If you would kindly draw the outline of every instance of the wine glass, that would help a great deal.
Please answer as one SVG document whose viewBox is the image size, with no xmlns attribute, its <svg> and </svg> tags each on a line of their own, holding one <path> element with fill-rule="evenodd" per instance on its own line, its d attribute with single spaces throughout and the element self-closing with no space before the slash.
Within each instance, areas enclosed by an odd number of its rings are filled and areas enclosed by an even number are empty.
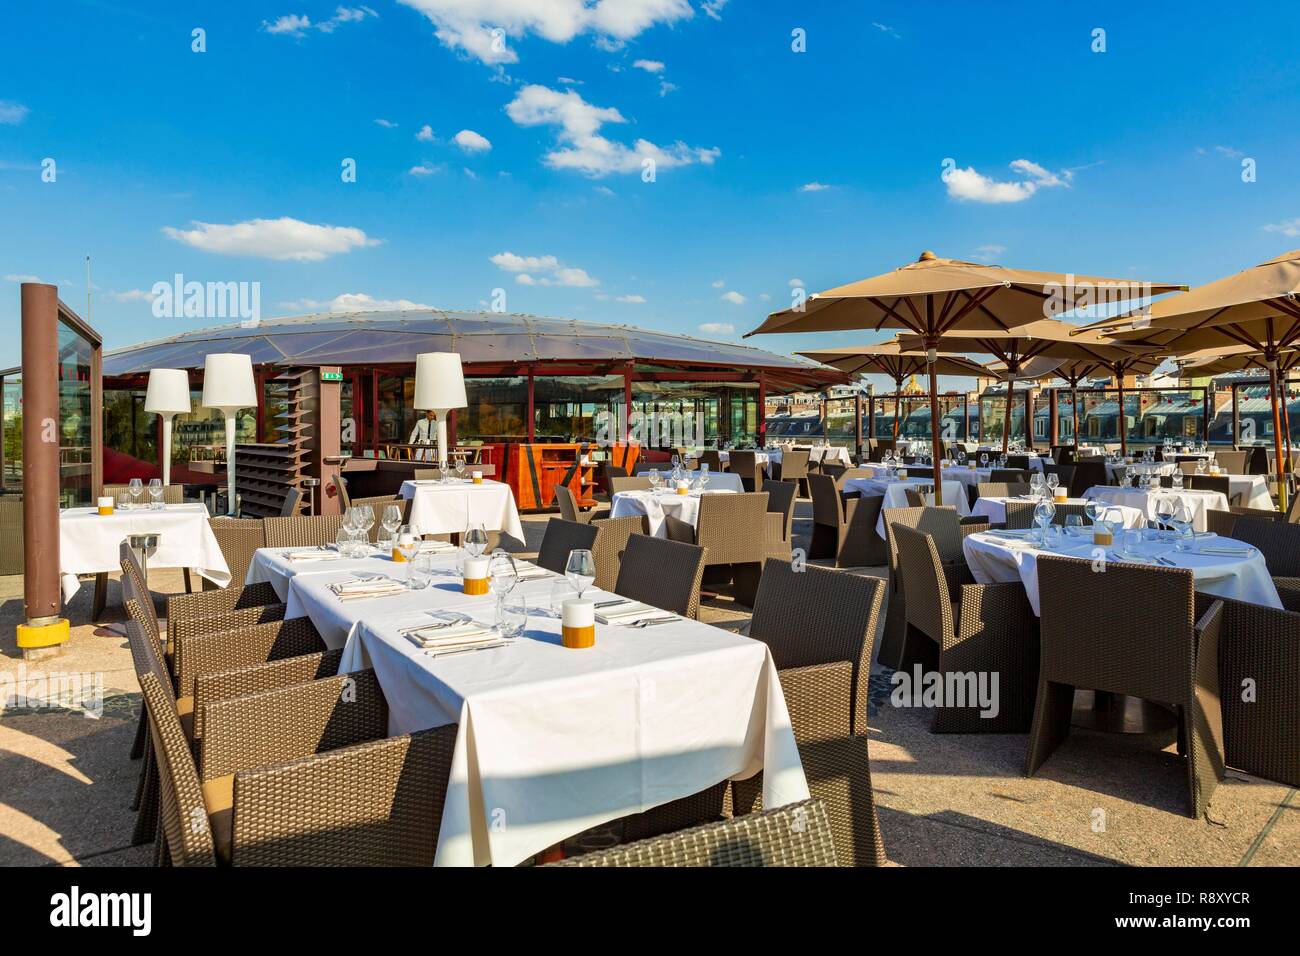
<svg viewBox="0 0 1300 956">
<path fill-rule="evenodd" d="M 493 553 L 489 562 L 489 573 L 492 588 L 499 601 L 507 594 L 514 590 L 519 583 L 518 570 L 512 555 L 502 549 L 498 549 Z"/>
<path fill-rule="evenodd" d="M 651 468 L 647 475 L 650 487 L 653 492 L 657 491 L 661 483 L 661 476 L 659 470 L 656 468 Z"/>
<path fill-rule="evenodd" d="M 1037 503 L 1034 510 L 1034 519 L 1039 529 L 1040 535 L 1040 540 L 1046 543 L 1047 537 L 1047 528 L 1052 522 L 1055 515 L 1055 503 L 1043 497 Z"/>
<path fill-rule="evenodd" d="M 355 507 L 349 507 L 345 512 L 342 518 L 341 527 L 348 530 L 350 532 L 355 530 L 359 525 L 357 514 Z"/>
<path fill-rule="evenodd" d="M 1055 498 L 1059 485 L 1059 474 L 1053 473 L 1045 476 L 1045 480 L 1049 496 Z"/>
<path fill-rule="evenodd" d="M 472 557 L 480 557 L 486 549 L 488 542 L 487 531 L 482 523 L 472 523 L 465 534 L 463 544 L 465 551 Z"/>
<path fill-rule="evenodd" d="M 671 458 L 672 469 L 675 477 L 681 466 L 681 458 L 678 453 L 674 453 Z"/>
<path fill-rule="evenodd" d="M 149 483 L 148 490 L 151 500 L 151 509 L 155 510 L 159 510 L 163 508 L 164 489 L 160 478 L 152 478 Z"/>
<path fill-rule="evenodd" d="M 403 525 L 399 530 L 397 538 L 397 549 L 407 564 L 407 578 L 406 585 L 408 589 L 415 589 L 417 585 L 414 576 L 412 562 L 419 549 L 419 542 L 417 537 L 411 530 L 409 525 Z"/>
<path fill-rule="evenodd" d="M 1173 528 L 1172 520 L 1175 514 L 1177 499 L 1171 496 L 1163 495 L 1157 498 L 1154 505 L 1154 513 L 1159 523 L 1166 528 Z"/>
<path fill-rule="evenodd" d="M 1083 535 L 1083 516 L 1073 513 L 1065 516 L 1065 534 L 1075 537 Z"/>
<path fill-rule="evenodd" d="M 707 464 L 702 463 L 700 467 L 698 481 L 700 489 L 702 493 L 707 490 L 707 486 L 710 480 L 710 473 Z"/>
<path fill-rule="evenodd" d="M 576 549 L 570 552 L 566 568 L 566 577 L 577 592 L 580 600 L 588 588 L 594 583 L 596 572 L 594 557 L 590 550 L 582 549 Z"/>
<path fill-rule="evenodd" d="M 988 468 L 989 456 L 987 452 L 982 452 L 979 457 L 979 460 L 981 468 Z"/>
<path fill-rule="evenodd" d="M 140 478 L 136 477 L 129 480 L 129 491 L 131 498 L 131 506 L 133 510 L 138 507 L 143 491 L 143 483 Z"/>
<path fill-rule="evenodd" d="M 1177 534 L 1176 551 L 1191 551 L 1192 531 L 1194 520 L 1194 510 L 1190 501 L 1185 498 L 1177 498 L 1175 502 L 1174 510 L 1170 520 Z"/>
<path fill-rule="evenodd" d="M 1207 463 L 1204 458 L 1198 458 L 1195 464 L 1195 467 L 1197 475 L 1204 475 L 1206 471 Z"/>
<path fill-rule="evenodd" d="M 1029 482 L 1031 495 L 1040 498 L 1044 496 L 1044 477 L 1035 471 L 1031 476 Z"/>
<path fill-rule="evenodd" d="M 1105 510 L 1105 506 L 1102 501 L 1096 498 L 1089 498 L 1085 505 L 1085 514 L 1088 518 L 1090 523 L 1094 525 L 1102 518 Z"/>
<path fill-rule="evenodd" d="M 1181 491 L 1184 487 L 1184 477 L 1183 473 L 1180 469 L 1174 471 L 1171 477 L 1171 486 L 1174 491 Z"/>
<path fill-rule="evenodd" d="M 381 525 L 384 530 L 384 541 L 391 542 L 402 521 L 402 509 L 396 504 L 385 505 L 381 519 Z"/>
</svg>

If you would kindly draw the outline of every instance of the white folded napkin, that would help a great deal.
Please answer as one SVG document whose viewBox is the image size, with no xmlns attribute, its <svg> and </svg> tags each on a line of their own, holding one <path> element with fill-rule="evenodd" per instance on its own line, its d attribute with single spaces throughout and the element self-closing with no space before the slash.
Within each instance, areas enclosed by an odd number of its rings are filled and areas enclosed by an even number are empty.
<svg viewBox="0 0 1300 956">
<path fill-rule="evenodd" d="M 457 552 L 460 548 L 448 541 L 433 540 L 421 542 L 417 551 L 418 554 L 431 554 Z"/>
<path fill-rule="evenodd" d="M 330 585 L 330 590 L 342 600 L 365 598 L 401 593 L 407 590 L 404 584 L 390 578 L 379 577 L 348 582 L 339 582 Z"/>
<path fill-rule="evenodd" d="M 283 555 L 288 561 L 303 561 L 334 560 L 343 558 L 342 553 L 336 550 L 322 548 L 310 550 L 288 552 Z"/>
<path fill-rule="evenodd" d="M 516 569 L 519 580 L 532 580 L 551 576 L 552 572 L 545 568 L 525 562 L 516 562 Z"/>
<path fill-rule="evenodd" d="M 475 621 L 465 621 L 444 625 L 435 624 L 405 632 L 407 638 L 425 649 L 457 647 L 485 643 L 499 638 L 493 628 Z"/>
</svg>

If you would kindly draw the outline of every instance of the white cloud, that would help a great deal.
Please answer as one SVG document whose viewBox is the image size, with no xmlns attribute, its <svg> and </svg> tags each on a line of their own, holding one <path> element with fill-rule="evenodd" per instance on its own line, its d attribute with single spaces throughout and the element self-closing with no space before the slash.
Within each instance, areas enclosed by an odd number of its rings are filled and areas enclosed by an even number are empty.
<svg viewBox="0 0 1300 956">
<path fill-rule="evenodd" d="M 792 278 L 788 280 L 788 286 L 792 288 L 803 287 L 804 283 L 802 279 L 796 278 Z"/>
<path fill-rule="evenodd" d="M 747 301 L 744 295 L 732 290 L 723 294 L 720 298 L 723 300 L 736 305 L 742 305 Z"/>
<path fill-rule="evenodd" d="M 948 169 L 943 175 L 949 197 L 960 200 L 994 204 L 1019 202 L 1029 199 L 1041 188 L 1068 186 L 1073 174 L 1069 171 L 1059 174 L 1053 173 L 1038 164 L 1026 159 L 1017 159 L 1010 164 L 1010 168 L 1026 178 L 1014 181 L 997 181 L 977 172 L 973 167 Z"/>
<path fill-rule="evenodd" d="M 390 120 L 383 118 L 378 118 L 373 121 L 382 127 L 391 129 L 393 128 L 397 128 L 399 124 Z"/>
<path fill-rule="evenodd" d="M 710 322 L 698 325 L 698 330 L 707 335 L 733 335 L 736 329 L 732 323 L 718 322 Z"/>
<path fill-rule="evenodd" d="M 830 189 L 829 185 L 814 181 L 803 184 L 800 188 L 800 192 L 818 192 Z"/>
<path fill-rule="evenodd" d="M 352 8 L 338 6 L 334 15 L 328 19 L 313 24 L 308 16 L 299 14 L 283 15 L 272 21 L 262 21 L 262 28 L 265 32 L 275 35 L 288 35 L 303 38 L 308 30 L 313 29 L 326 34 L 332 33 L 342 24 L 359 22 L 369 17 L 378 17 L 377 12 L 368 6 Z"/>
<path fill-rule="evenodd" d="M 987 244 L 977 247 L 972 258 L 977 260 L 986 262 L 994 260 L 1006 251 L 1006 246 L 995 244 Z"/>
<path fill-rule="evenodd" d="M 603 185 L 594 186 L 594 191 L 602 195 L 611 197 L 615 195 L 614 191 L 608 187 Z"/>
<path fill-rule="evenodd" d="M 642 296 L 638 294 L 630 294 L 616 297 L 616 302 L 631 304 L 644 304 L 647 300 Z"/>
<path fill-rule="evenodd" d="M 360 228 L 313 224 L 287 217 L 276 219 L 257 219 L 231 224 L 216 224 L 194 221 L 189 231 L 164 226 L 163 232 L 168 237 L 202 251 L 218 254 L 304 262 L 318 261 L 359 248 L 378 245 L 380 240 L 368 237 Z"/>
<path fill-rule="evenodd" d="M 660 90 L 659 95 L 663 97 L 679 88 L 674 84 L 663 79 L 660 83 Z"/>
<path fill-rule="evenodd" d="M 892 26 L 878 22 L 873 21 L 871 25 L 886 34 L 892 36 L 896 39 L 901 39 L 901 36 Z"/>
<path fill-rule="evenodd" d="M 516 273 L 516 283 L 524 285 L 590 287 L 598 285 L 599 281 L 580 268 L 564 266 L 554 255 L 536 256 L 520 256 L 509 251 L 490 256 L 490 261 L 503 271 Z"/>
<path fill-rule="evenodd" d="M 641 172 L 643 160 L 651 159 L 659 170 L 697 163 L 712 164 L 721 150 L 691 147 L 679 142 L 666 149 L 641 138 L 630 147 L 600 135 L 600 128 L 607 123 L 626 123 L 625 119 L 617 109 L 599 107 L 589 103 L 573 90 L 561 92 L 539 85 L 522 87 L 506 109 L 510 118 L 519 126 L 549 125 L 558 127 L 557 137 L 560 146 L 545 155 L 544 162 L 554 169 L 572 169 L 596 178 L 615 173 Z"/>
<path fill-rule="evenodd" d="M 424 14 L 435 26 L 435 35 L 444 46 L 461 51 L 486 64 L 495 65 L 518 62 L 518 56 L 505 39 L 518 40 L 532 34 L 554 43 L 565 44 L 579 35 L 591 34 L 603 49 L 616 48 L 657 24 L 669 24 L 692 17 L 694 12 L 688 0 L 603 0 L 593 3 L 582 0 L 487 0 L 481 3 L 470 0 L 400 0 L 406 5 Z"/>
<path fill-rule="evenodd" d="M 715 20 L 721 20 L 721 12 L 729 0 L 703 0 L 701 7 L 707 16 Z"/>
<path fill-rule="evenodd" d="M 484 152 L 491 150 L 491 144 L 489 140 L 475 131 L 467 129 L 462 129 L 453 138 L 455 143 L 467 152 Z"/>
<path fill-rule="evenodd" d="M 124 291 L 107 293 L 107 297 L 115 301 L 125 303 L 139 301 L 147 301 L 152 302 L 156 295 L 150 291 L 139 289 L 132 289 Z"/>
<path fill-rule="evenodd" d="M 420 177 L 434 175 L 443 172 L 446 168 L 445 164 L 436 164 L 426 161 L 418 165 L 411 167 L 407 174 Z"/>
<path fill-rule="evenodd" d="M 342 312 L 421 310 L 434 309 L 432 306 L 405 299 L 376 299 L 366 293 L 345 293 L 325 301 L 307 299 L 283 303 L 282 306 L 291 310 L 304 310 Z"/>
<path fill-rule="evenodd" d="M 39 283 L 43 281 L 40 277 L 35 275 L 15 274 L 7 274 L 2 277 L 6 281 L 16 283 Z"/>
<path fill-rule="evenodd" d="M 726 283 L 725 279 L 719 279 L 712 282 L 711 285 L 713 288 L 718 289 L 725 287 Z"/>
<path fill-rule="evenodd" d="M 29 114 L 30 110 L 24 105 L 10 101 L 0 101 L 0 125 L 16 125 L 22 123 Z"/>
<path fill-rule="evenodd" d="M 633 67 L 654 74 L 662 73 L 665 69 L 665 64 L 660 61 L 644 59 L 639 59 L 633 62 Z"/>
<path fill-rule="evenodd" d="M 560 84 L 572 86 L 575 85 L 583 85 L 583 81 L 565 76 L 558 76 L 557 80 Z"/>
<path fill-rule="evenodd" d="M 1288 237 L 1292 238 L 1300 236 L 1300 217 L 1288 220 L 1284 220 L 1278 223 L 1266 225 L 1263 227 L 1265 231 L 1280 233 Z"/>
<path fill-rule="evenodd" d="M 418 131 L 415 138 L 419 141 L 424 142 L 431 142 L 435 139 L 431 126 L 426 124 Z"/>
<path fill-rule="evenodd" d="M 764 302 L 770 301 L 771 296 L 767 293 L 762 293 L 759 295 L 759 299 Z"/>
<path fill-rule="evenodd" d="M 1219 145 L 1214 147 L 1215 150 L 1221 154 L 1233 158 L 1239 158 L 1244 156 L 1244 152 L 1233 147 Z"/>
<path fill-rule="evenodd" d="M 478 180 L 479 178 L 478 174 L 474 172 L 474 171 L 467 167 L 463 167 L 463 172 L 468 179 L 474 180 Z"/>
</svg>

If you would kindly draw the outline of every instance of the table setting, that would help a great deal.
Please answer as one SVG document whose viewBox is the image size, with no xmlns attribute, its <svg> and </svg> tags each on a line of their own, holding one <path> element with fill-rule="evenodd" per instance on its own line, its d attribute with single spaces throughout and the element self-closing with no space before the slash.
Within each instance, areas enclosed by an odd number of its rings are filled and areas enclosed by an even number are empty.
<svg viewBox="0 0 1300 956">
<path fill-rule="evenodd" d="M 506 483 L 484 478 L 445 478 L 422 480 L 407 480 L 401 485 L 400 496 L 411 500 L 409 523 L 415 535 L 431 535 L 459 533 L 472 524 L 482 524 L 487 530 L 503 532 L 522 545 L 526 540 L 513 495 Z"/>
<path fill-rule="evenodd" d="M 1095 486 L 1084 492 L 1083 498 L 1087 500 L 1096 499 L 1110 505 L 1117 505 L 1140 510 L 1146 517 L 1149 524 L 1160 521 L 1159 512 L 1163 502 L 1172 502 L 1175 508 L 1187 508 L 1193 516 L 1193 527 L 1197 532 L 1207 531 L 1207 512 L 1211 510 L 1229 511 L 1229 504 L 1226 496 L 1220 492 L 1176 488 Z"/>
<path fill-rule="evenodd" d="M 702 472 L 677 471 L 675 478 L 672 472 L 661 486 L 655 474 L 650 475 L 652 488 L 617 492 L 611 499 L 611 518 L 643 515 L 647 518 L 650 534 L 657 537 L 667 537 L 665 517 L 669 514 L 694 526 L 698 519 L 699 503 L 704 495 L 739 493 L 732 487 L 721 488 L 711 487 L 717 476 Z"/>
</svg>

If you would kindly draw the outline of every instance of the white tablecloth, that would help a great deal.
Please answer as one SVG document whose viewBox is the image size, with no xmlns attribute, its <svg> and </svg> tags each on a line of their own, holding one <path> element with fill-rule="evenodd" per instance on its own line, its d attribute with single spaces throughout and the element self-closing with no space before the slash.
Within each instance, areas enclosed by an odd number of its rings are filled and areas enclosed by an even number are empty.
<svg viewBox="0 0 1300 956">
<path fill-rule="evenodd" d="M 1138 553 L 1145 555 L 1160 554 L 1181 567 L 1191 568 L 1195 576 L 1197 590 L 1223 597 L 1279 608 L 1281 603 L 1263 557 L 1258 551 L 1243 557 L 1176 552 L 1166 543 L 1153 552 L 1145 543 Z M 1021 581 L 1035 614 L 1040 613 L 1036 560 L 1041 554 L 1051 554 L 1028 542 L 1000 538 L 992 534 L 972 534 L 963 538 L 963 550 L 973 576 L 978 584 Z M 1089 536 L 1080 540 L 1070 539 L 1067 547 L 1056 553 L 1065 556 L 1093 560 L 1100 557 Z M 1239 542 L 1216 537 L 1200 540 L 1199 546 L 1246 547 Z M 1106 561 L 1123 561 L 1114 548 L 1104 549 Z M 1081 605 L 1079 613 L 1086 614 L 1086 605 Z"/>
<path fill-rule="evenodd" d="M 709 472 L 708 487 L 709 491 L 724 490 L 738 492 L 744 491 L 740 475 L 727 472 L 714 472 Z M 666 483 L 668 474 L 671 470 L 671 464 L 666 468 L 660 468 L 659 473 Z M 653 466 L 639 468 L 636 475 L 644 476 L 649 474 Z M 699 475 L 699 471 L 689 471 L 688 475 L 692 480 Z"/>
<path fill-rule="evenodd" d="M 1265 476 L 1261 475 L 1228 475 L 1231 495 L 1235 497 L 1240 495 L 1240 505 L 1247 507 L 1265 510 L 1272 510 L 1276 507 L 1270 494 Z"/>
<path fill-rule="evenodd" d="M 994 497 L 979 497 L 972 508 L 972 514 L 988 517 L 991 524 L 1004 524 L 1006 520 L 1006 502 L 1011 501 L 1023 501 L 1027 499 L 996 496 Z M 1115 505 L 1112 510 L 1118 511 L 1123 518 L 1123 528 L 1140 528 L 1146 525 L 1145 513 L 1136 508 Z M 1086 499 L 1070 498 L 1066 503 L 1075 504 L 1086 504 Z M 1088 524 L 1085 516 L 1084 525 Z"/>
<path fill-rule="evenodd" d="M 852 463 L 848 449 L 842 446 L 815 446 L 809 452 L 809 462 L 825 462 L 840 463 L 850 467 Z"/>
<path fill-rule="evenodd" d="M 1197 490 L 1185 490 L 1177 493 L 1170 489 L 1164 489 L 1154 492 L 1147 492 L 1139 489 L 1105 486 L 1095 486 L 1084 493 L 1084 499 L 1096 498 L 1109 503 L 1139 509 L 1145 514 L 1149 523 L 1157 522 L 1155 507 L 1158 497 L 1174 497 L 1189 504 L 1193 512 L 1193 526 L 1196 531 L 1207 531 L 1206 512 L 1210 510 L 1229 511 L 1227 498 L 1220 492 Z"/>
<path fill-rule="evenodd" d="M 208 512 L 201 503 L 168 504 L 161 510 L 115 510 L 111 516 L 99 516 L 95 508 L 73 508 L 60 510 L 60 575 L 65 602 L 70 601 L 80 587 L 76 576 L 121 570 L 120 544 L 132 534 L 157 533 L 158 548 L 145 556 L 150 567 L 187 568 L 223 587 L 230 583 L 229 569 L 208 521 Z M 19 546 L 8 541 L 3 546 Z"/>
<path fill-rule="evenodd" d="M 692 492 L 684 496 L 662 489 L 656 492 L 645 490 L 636 490 L 616 493 L 611 500 L 611 517 L 616 518 L 640 515 L 646 515 L 651 535 L 662 538 L 667 536 L 665 516 L 669 514 L 694 526 L 698 519 L 698 512 L 701 492 Z M 731 494 L 735 491 L 713 488 L 711 479 L 709 490 L 702 494 Z"/>
<path fill-rule="evenodd" d="M 585 829 L 689 795 L 722 781 L 764 772 L 764 806 L 779 806 L 808 797 L 808 790 L 776 670 L 764 643 L 685 619 L 643 631 L 597 624 L 596 647 L 575 651 L 559 647 L 559 622 L 549 612 L 550 579 L 522 582 L 516 590 L 532 608 L 524 635 L 506 647 L 431 659 L 398 633 L 398 628 L 429 621 L 428 609 L 456 610 L 488 624 L 493 616 L 493 598 L 461 595 L 454 557 L 434 561 L 446 575 L 430 587 L 401 597 L 341 603 L 326 589 L 330 580 L 351 575 L 303 574 L 292 579 L 291 595 L 303 594 L 319 629 L 323 620 L 333 634 L 346 619 L 349 634 L 340 673 L 372 666 L 389 702 L 389 733 L 401 734 L 455 722 L 459 725 L 436 859 L 437 865 L 512 865 Z M 609 594 L 593 588 L 589 593 L 598 601 Z"/>
<path fill-rule="evenodd" d="M 469 480 L 454 479 L 449 483 L 407 480 L 402 484 L 400 493 L 405 498 L 412 499 L 409 521 L 412 532 L 419 535 L 430 534 L 464 533 L 471 523 L 482 523 L 486 530 L 504 532 L 521 544 L 525 544 L 524 533 L 513 495 L 506 484 L 486 479 L 478 485 Z"/>
<path fill-rule="evenodd" d="M 916 490 L 920 485 L 933 486 L 932 478 L 919 479 L 910 477 L 904 481 L 887 481 L 869 478 L 857 478 L 845 480 L 844 492 L 856 491 L 865 496 L 883 496 L 881 514 L 875 530 L 881 539 L 887 539 L 883 513 L 886 509 L 909 507 L 906 492 L 909 488 Z M 943 505 L 955 507 L 959 515 L 970 515 L 969 498 L 960 482 L 945 480 L 942 485 Z M 925 497 L 927 504 L 934 505 L 934 495 L 928 492 Z"/>
<path fill-rule="evenodd" d="M 311 548 L 289 547 L 285 548 L 261 548 L 255 552 L 246 577 L 245 584 L 270 583 L 281 601 L 286 601 L 290 592 L 289 581 L 297 575 L 305 574 L 351 572 L 362 571 L 400 577 L 406 575 L 406 564 L 391 561 L 391 552 L 385 556 L 376 549 L 372 549 L 368 556 L 359 558 L 337 558 L 317 560 L 290 560 L 287 555 L 296 552 L 310 552 Z"/>
</svg>

